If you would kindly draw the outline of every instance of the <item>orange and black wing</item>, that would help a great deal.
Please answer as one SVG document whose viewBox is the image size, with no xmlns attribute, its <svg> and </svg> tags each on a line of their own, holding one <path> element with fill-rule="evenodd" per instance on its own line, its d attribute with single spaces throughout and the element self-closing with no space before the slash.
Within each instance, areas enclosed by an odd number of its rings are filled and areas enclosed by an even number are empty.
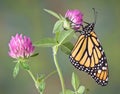
<svg viewBox="0 0 120 94">
<path fill-rule="evenodd" d="M 103 49 L 95 33 L 96 32 L 91 31 L 89 36 L 86 37 L 84 34 L 81 34 L 78 39 L 71 53 L 70 58 L 71 63 L 78 69 L 86 72 L 100 85 L 104 86 L 108 84 L 108 69 L 107 60 Z"/>
</svg>

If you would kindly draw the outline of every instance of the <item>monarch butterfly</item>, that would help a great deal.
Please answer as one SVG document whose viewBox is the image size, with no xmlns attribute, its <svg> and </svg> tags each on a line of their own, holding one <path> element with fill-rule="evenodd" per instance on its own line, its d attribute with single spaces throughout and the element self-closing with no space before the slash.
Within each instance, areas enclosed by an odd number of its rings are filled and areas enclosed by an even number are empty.
<svg viewBox="0 0 120 94">
<path fill-rule="evenodd" d="M 93 23 L 91 23 L 83 22 L 87 24 L 86 26 L 82 27 L 82 31 L 80 31 L 81 34 L 78 39 L 74 46 L 74 47 L 69 57 L 71 62 L 74 66 L 75 67 L 80 70 L 83 71 L 84 71 L 90 75 L 91 75 L 91 76 L 99 85 L 106 86 L 108 83 L 108 74 L 109 76 L 108 70 L 107 57 L 106 59 L 105 53 L 102 47 L 100 42 L 99 41 L 95 32 L 94 31 L 95 22 Z"/>
</svg>

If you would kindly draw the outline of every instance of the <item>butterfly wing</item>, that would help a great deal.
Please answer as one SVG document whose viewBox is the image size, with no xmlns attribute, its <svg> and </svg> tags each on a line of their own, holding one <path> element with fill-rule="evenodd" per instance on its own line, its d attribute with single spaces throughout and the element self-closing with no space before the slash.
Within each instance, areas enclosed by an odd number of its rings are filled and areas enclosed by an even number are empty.
<svg viewBox="0 0 120 94">
<path fill-rule="evenodd" d="M 107 60 L 103 49 L 95 33 L 96 32 L 91 31 L 90 34 L 91 35 L 86 37 L 84 34 L 82 34 L 80 35 L 71 53 L 70 58 L 71 63 L 78 69 L 86 72 L 100 85 L 104 86 L 108 84 L 108 69 Z"/>
</svg>

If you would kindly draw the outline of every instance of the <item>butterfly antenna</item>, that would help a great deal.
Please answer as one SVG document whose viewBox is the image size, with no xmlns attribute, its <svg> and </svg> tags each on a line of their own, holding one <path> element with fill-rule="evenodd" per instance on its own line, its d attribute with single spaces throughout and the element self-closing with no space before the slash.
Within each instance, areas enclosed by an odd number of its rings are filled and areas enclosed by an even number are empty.
<svg viewBox="0 0 120 94">
<path fill-rule="evenodd" d="M 94 7 L 93 9 L 92 7 L 94 14 L 94 22 L 96 25 L 97 16 L 97 12 Z"/>
<path fill-rule="evenodd" d="M 96 24 L 97 16 L 97 12 L 94 7 L 93 9 L 92 7 L 94 14 L 94 24 Z M 90 23 L 83 21 L 85 24 L 90 24 Z"/>
</svg>

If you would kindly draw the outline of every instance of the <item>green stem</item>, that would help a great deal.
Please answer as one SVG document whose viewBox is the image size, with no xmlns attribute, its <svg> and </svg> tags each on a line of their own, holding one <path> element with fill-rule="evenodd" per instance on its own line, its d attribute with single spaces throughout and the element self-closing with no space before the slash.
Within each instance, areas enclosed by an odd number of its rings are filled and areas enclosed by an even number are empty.
<svg viewBox="0 0 120 94">
<path fill-rule="evenodd" d="M 54 71 L 52 72 L 45 77 L 44 80 L 48 79 L 51 75 L 55 74 L 57 71 Z"/>
<path fill-rule="evenodd" d="M 27 71 L 33 80 L 35 84 L 35 86 L 39 93 L 42 94 L 42 91 L 41 93 L 36 85 L 36 80 L 31 71 L 29 70 L 27 70 Z"/>
<path fill-rule="evenodd" d="M 62 93 L 65 94 L 65 88 L 63 76 L 57 61 L 56 55 L 58 48 L 58 46 L 54 46 L 53 49 L 53 56 L 55 65 L 60 79 L 62 89 Z"/>
<path fill-rule="evenodd" d="M 35 84 L 36 83 L 36 79 L 35 78 L 30 70 L 27 70 L 27 71 L 33 80 Z"/>
</svg>

